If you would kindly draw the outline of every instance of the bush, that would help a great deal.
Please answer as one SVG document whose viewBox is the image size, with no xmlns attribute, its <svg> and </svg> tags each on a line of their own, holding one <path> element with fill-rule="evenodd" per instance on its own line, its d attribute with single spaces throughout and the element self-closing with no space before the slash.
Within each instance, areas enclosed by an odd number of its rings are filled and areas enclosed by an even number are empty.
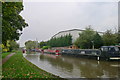
<svg viewBox="0 0 120 80">
<path fill-rule="evenodd" d="M 9 50 L 7 49 L 3 49 L 2 53 L 3 52 L 7 52 Z"/>
<path fill-rule="evenodd" d="M 50 48 L 50 46 L 43 46 L 42 49 L 46 49 Z"/>
</svg>

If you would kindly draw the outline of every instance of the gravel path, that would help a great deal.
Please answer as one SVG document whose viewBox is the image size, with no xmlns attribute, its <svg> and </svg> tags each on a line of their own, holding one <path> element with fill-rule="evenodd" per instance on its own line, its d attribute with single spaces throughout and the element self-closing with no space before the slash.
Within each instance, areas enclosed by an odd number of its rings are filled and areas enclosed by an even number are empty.
<svg viewBox="0 0 120 80">
<path fill-rule="evenodd" d="M 16 53 L 12 53 L 10 54 L 6 57 L 7 58 L 2 59 L 2 64 L 4 64 L 9 58 L 15 54 Z"/>
</svg>

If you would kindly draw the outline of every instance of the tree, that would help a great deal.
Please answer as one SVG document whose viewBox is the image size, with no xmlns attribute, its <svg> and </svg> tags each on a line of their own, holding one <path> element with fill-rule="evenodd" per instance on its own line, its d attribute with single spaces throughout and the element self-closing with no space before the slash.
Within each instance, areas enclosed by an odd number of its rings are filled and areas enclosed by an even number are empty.
<svg viewBox="0 0 120 80">
<path fill-rule="evenodd" d="M 72 45 L 72 35 L 70 33 L 68 36 L 68 46 L 71 45 Z"/>
<path fill-rule="evenodd" d="M 6 47 L 6 45 L 7 40 L 19 40 L 19 37 L 22 33 L 21 32 L 23 29 L 24 28 L 29 25 L 26 23 L 25 22 L 25 21 L 20 14 L 20 13 L 23 9 L 23 5 L 22 2 L 2 2 L 2 42 Z"/>
<path fill-rule="evenodd" d="M 79 37 L 77 39 L 74 43 L 75 45 L 79 47 L 84 49 L 84 48 L 88 49 L 92 48 L 92 41 L 95 33 L 91 27 L 87 27 L 86 30 L 85 30 L 80 33 L 79 32 Z"/>
<path fill-rule="evenodd" d="M 103 46 L 103 42 L 102 38 L 98 33 L 97 31 L 93 38 L 93 44 L 95 48 L 101 48 L 99 47 Z"/>
<path fill-rule="evenodd" d="M 118 44 L 118 34 L 115 33 L 114 35 L 111 30 L 107 30 L 103 35 L 103 37 L 102 35 L 103 41 L 105 46 L 115 45 Z"/>
<path fill-rule="evenodd" d="M 13 40 L 9 42 L 10 46 L 9 48 L 11 50 L 9 51 L 16 50 L 19 48 L 19 44 L 15 41 Z"/>
<path fill-rule="evenodd" d="M 53 38 L 51 38 L 48 42 L 47 40 L 47 45 L 53 47 L 59 47 L 70 46 L 72 43 L 72 37 L 69 33 L 69 35 L 67 35 L 59 37 L 55 38 L 57 37 Z"/>
<path fill-rule="evenodd" d="M 43 41 L 39 43 L 40 47 L 41 49 L 42 47 L 48 45 L 46 44 L 48 43 Z"/>
<path fill-rule="evenodd" d="M 120 45 L 120 27 L 119 27 L 117 35 L 118 35 L 118 39 L 117 37 L 119 45 Z"/>
<path fill-rule="evenodd" d="M 33 49 L 34 49 L 38 47 L 37 43 L 38 45 L 38 42 L 37 41 L 33 41 L 29 40 L 30 41 L 25 42 L 26 49 L 30 49 L 28 50 Z"/>
</svg>

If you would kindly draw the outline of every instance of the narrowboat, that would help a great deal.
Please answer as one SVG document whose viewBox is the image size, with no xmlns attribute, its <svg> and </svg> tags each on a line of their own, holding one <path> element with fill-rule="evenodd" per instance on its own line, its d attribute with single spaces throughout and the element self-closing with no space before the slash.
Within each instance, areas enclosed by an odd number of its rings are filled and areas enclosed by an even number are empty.
<svg viewBox="0 0 120 80">
<path fill-rule="evenodd" d="M 53 50 L 45 50 L 45 53 L 54 54 L 65 55 L 69 56 L 73 56 L 82 58 L 86 58 L 100 60 L 120 60 L 120 51 L 118 47 L 116 46 L 103 46 L 99 49 L 67 49 Z"/>
</svg>

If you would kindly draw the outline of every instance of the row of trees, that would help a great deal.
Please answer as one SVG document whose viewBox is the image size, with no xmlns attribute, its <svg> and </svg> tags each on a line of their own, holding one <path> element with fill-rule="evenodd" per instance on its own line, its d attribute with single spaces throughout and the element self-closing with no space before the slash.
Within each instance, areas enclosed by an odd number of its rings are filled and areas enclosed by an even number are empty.
<svg viewBox="0 0 120 80">
<path fill-rule="evenodd" d="M 69 33 L 69 35 L 62 36 L 57 38 L 51 38 L 50 40 L 46 41 L 47 42 L 41 41 L 39 44 L 37 41 L 33 41 L 29 40 L 30 41 L 25 42 L 26 49 L 31 49 L 40 48 L 47 49 L 45 48 L 56 47 L 61 47 L 68 46 L 72 45 L 72 37 Z"/>
<path fill-rule="evenodd" d="M 56 47 L 62 47 L 66 46 L 75 45 L 80 48 L 83 49 L 90 49 L 94 47 L 95 48 L 97 48 L 95 49 L 102 47 L 100 46 L 105 46 L 118 45 L 118 44 L 120 40 L 118 38 L 118 33 L 117 31 L 113 33 L 111 30 L 107 30 L 106 32 L 100 34 L 92 29 L 91 27 L 87 27 L 85 30 L 80 33 L 79 32 L 79 36 L 73 44 L 72 41 L 72 36 L 70 34 L 68 35 L 63 36 L 59 37 L 52 38 L 49 40 L 45 42 L 46 41 L 43 41 L 39 43 L 35 41 L 27 41 L 25 44 L 27 49 L 32 49 L 36 47 L 42 48 L 47 49 L 45 48 Z"/>
<path fill-rule="evenodd" d="M 95 32 L 92 28 L 88 27 L 89 28 L 85 28 L 87 29 L 81 33 L 79 33 L 79 38 L 77 38 L 77 40 L 73 43 L 80 48 L 89 49 L 91 49 L 94 45 L 95 48 L 99 48 L 104 45 L 104 46 L 117 45 L 118 45 L 118 40 L 119 42 L 118 37 L 118 33 L 116 32 L 117 33 L 112 33 L 112 31 L 110 30 L 108 30 L 104 33 L 100 35 L 99 36 L 98 32 Z"/>
<path fill-rule="evenodd" d="M 69 35 L 62 36 L 57 38 L 58 37 L 53 38 L 48 41 L 47 40 L 47 45 L 51 46 L 52 47 L 61 47 L 68 46 L 72 45 L 72 37 L 69 33 Z"/>
<path fill-rule="evenodd" d="M 24 28 L 29 25 L 25 22 L 25 21 L 20 14 L 20 13 L 23 9 L 23 3 L 21 2 L 2 2 L 2 16 L 1 14 L 2 20 L 2 44 L 4 47 L 4 48 L 8 49 L 9 47 L 9 50 L 14 49 L 7 46 L 7 45 L 10 40 L 11 43 L 10 43 L 12 48 L 14 46 L 11 44 L 12 42 L 13 44 L 16 43 L 15 45 L 15 47 L 17 43 L 15 41 L 20 39 L 19 38 L 19 37 L 22 33 L 21 32 L 23 29 Z"/>
</svg>

